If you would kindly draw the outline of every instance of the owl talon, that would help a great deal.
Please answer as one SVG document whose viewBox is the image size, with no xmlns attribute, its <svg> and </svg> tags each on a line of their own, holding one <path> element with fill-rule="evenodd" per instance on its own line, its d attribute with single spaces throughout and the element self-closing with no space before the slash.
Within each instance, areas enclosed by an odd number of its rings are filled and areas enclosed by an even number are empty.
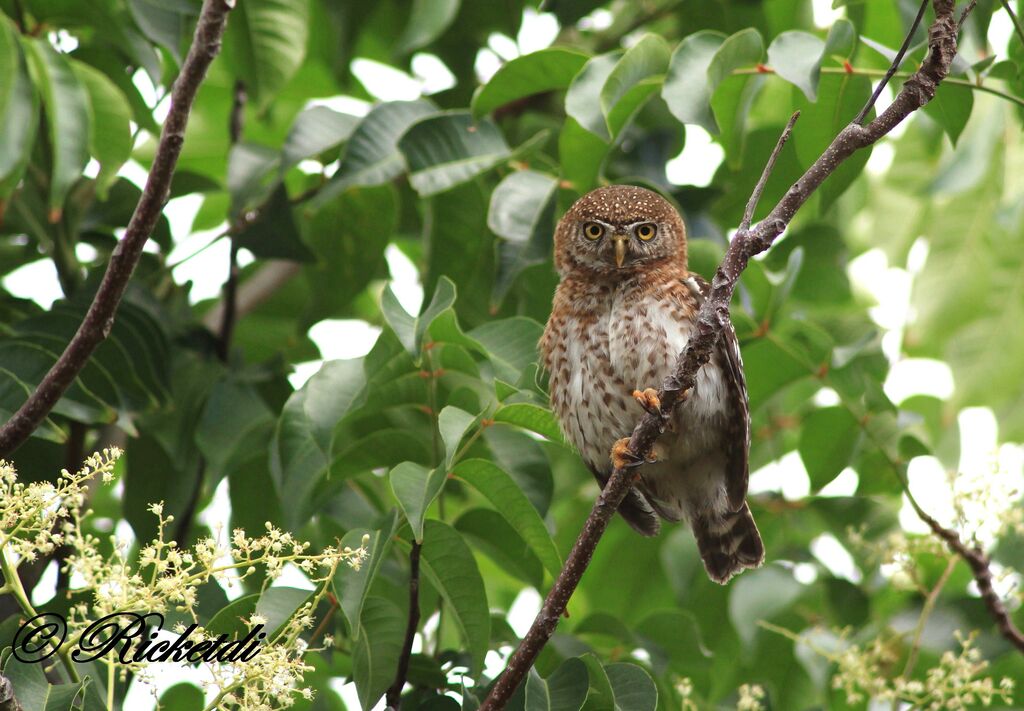
<svg viewBox="0 0 1024 711">
<path fill-rule="evenodd" d="M 613 445 L 611 452 L 611 458 L 614 468 L 619 469 L 633 468 L 642 465 L 644 461 L 636 456 L 629 448 L 629 438 L 622 438 Z"/>
<path fill-rule="evenodd" d="M 658 395 L 658 391 L 652 388 L 647 388 L 642 391 L 638 390 L 634 390 L 632 395 L 643 408 L 649 413 L 655 415 L 660 415 L 661 403 Z"/>
</svg>

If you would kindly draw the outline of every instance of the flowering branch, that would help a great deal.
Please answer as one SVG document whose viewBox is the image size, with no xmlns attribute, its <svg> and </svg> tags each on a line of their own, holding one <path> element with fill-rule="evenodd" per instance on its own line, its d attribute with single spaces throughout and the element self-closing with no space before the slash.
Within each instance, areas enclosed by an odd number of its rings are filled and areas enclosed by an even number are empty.
<svg viewBox="0 0 1024 711">
<path fill-rule="evenodd" d="M 738 230 L 714 276 L 710 293 L 701 307 L 693 333 L 674 370 L 665 380 L 658 395 L 661 405 L 659 410 L 645 415 L 631 435 L 628 449 L 634 463 L 645 461 L 685 392 L 694 386 L 698 370 L 709 360 L 720 333 L 730 326 L 729 306 L 734 288 L 751 257 L 766 250 L 785 229 L 798 210 L 842 162 L 858 151 L 875 143 L 913 112 L 933 98 L 938 85 L 948 74 L 957 50 L 958 21 L 954 16 L 954 0 L 933 0 L 935 19 L 929 29 L 929 53 L 918 71 L 909 77 L 889 107 L 864 127 L 854 121 L 844 128 L 823 153 L 789 189 L 766 217 L 753 227 Z M 503 708 L 551 636 L 586 568 L 602 534 L 635 480 L 632 467 L 616 467 L 597 500 L 563 567 L 530 629 L 510 659 L 505 671 L 492 687 L 479 711 L 496 711 Z"/>
<path fill-rule="evenodd" d="M 193 41 L 173 87 L 169 112 L 164 124 L 156 154 L 144 188 L 124 235 L 113 252 L 105 274 L 86 315 L 67 347 L 24 404 L 0 429 L 0 456 L 7 456 L 24 442 L 43 421 L 85 365 L 93 352 L 109 335 L 121 299 L 167 199 L 176 164 L 184 142 L 185 130 L 196 93 L 220 47 L 228 13 L 233 5 L 232 0 L 205 0 L 196 28 Z"/>
</svg>

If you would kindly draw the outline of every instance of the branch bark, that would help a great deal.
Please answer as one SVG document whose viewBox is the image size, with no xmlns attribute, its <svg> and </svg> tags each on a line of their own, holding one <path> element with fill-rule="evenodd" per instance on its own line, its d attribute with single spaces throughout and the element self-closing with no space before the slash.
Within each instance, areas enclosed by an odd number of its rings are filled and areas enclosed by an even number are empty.
<svg viewBox="0 0 1024 711">
<path fill-rule="evenodd" d="M 865 127 L 853 122 L 844 128 L 825 151 L 789 189 L 768 215 L 755 226 L 738 230 L 712 280 L 712 290 L 700 309 L 694 333 L 677 362 L 674 372 L 666 378 L 659 393 L 661 410 L 645 415 L 630 436 L 629 449 L 635 462 L 644 462 L 683 394 L 695 385 L 697 371 L 707 362 L 720 334 L 730 323 L 729 306 L 734 288 L 751 257 L 768 249 L 788 225 L 798 210 L 840 164 L 858 150 L 871 145 L 887 134 L 906 117 L 933 98 L 938 85 L 947 75 L 956 52 L 958 23 L 954 15 L 954 0 L 933 0 L 935 19 L 929 29 L 929 52 L 920 68 L 908 78 L 891 104 Z M 608 523 L 632 485 L 634 478 L 629 467 L 615 469 L 596 502 L 563 567 L 534 622 L 481 706 L 479 711 L 496 711 L 503 708 L 553 633 L 570 597 L 577 586 Z"/>
<path fill-rule="evenodd" d="M 1002 600 L 994 589 L 990 560 L 984 551 L 978 546 L 971 547 L 964 543 L 955 531 L 944 527 L 940 523 L 921 508 L 907 489 L 908 498 L 917 514 L 929 527 L 936 536 L 942 540 L 953 553 L 960 556 L 968 565 L 977 584 L 983 601 L 1003 637 L 1019 651 L 1024 654 L 1024 635 L 1013 622 Z"/>
<path fill-rule="evenodd" d="M 413 540 L 410 555 L 409 608 L 409 612 L 405 636 L 400 656 L 395 680 L 386 693 L 386 702 L 388 709 L 399 710 L 401 703 L 401 694 L 406 682 L 414 638 L 419 625 L 420 616 L 419 603 L 419 576 L 421 544 Z"/>
<path fill-rule="evenodd" d="M 228 13 L 233 5 L 233 0 L 205 0 L 197 25 L 193 41 L 173 87 L 170 109 L 164 124 L 156 154 L 143 191 L 124 235 L 113 253 L 102 281 L 82 323 L 64 351 L 25 403 L 0 429 L 0 456 L 7 456 L 25 441 L 46 417 L 78 375 L 95 349 L 110 333 L 118 306 L 144 247 L 167 200 L 174 170 L 183 145 L 186 125 L 196 93 L 220 47 Z"/>
</svg>

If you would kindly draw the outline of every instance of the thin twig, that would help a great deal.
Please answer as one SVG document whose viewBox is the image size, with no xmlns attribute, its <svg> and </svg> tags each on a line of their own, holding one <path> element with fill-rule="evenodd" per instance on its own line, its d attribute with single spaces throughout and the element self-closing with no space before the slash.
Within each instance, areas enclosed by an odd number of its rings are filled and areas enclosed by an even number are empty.
<svg viewBox="0 0 1024 711">
<path fill-rule="evenodd" d="M 420 616 L 419 603 L 419 576 L 421 544 L 413 540 L 410 553 L 409 610 L 408 620 L 405 637 L 397 669 L 395 680 L 386 693 L 386 703 L 389 709 L 400 709 L 400 697 L 406 681 L 414 638 L 419 625 Z"/>
<path fill-rule="evenodd" d="M 974 8 L 977 3 L 977 0 L 970 0 L 963 10 L 959 19 L 957 28 L 959 33 L 966 21 L 971 12 Z"/>
<path fill-rule="evenodd" d="M 233 4 L 227 0 L 205 0 L 196 28 L 193 41 L 172 91 L 171 106 L 164 124 L 156 154 L 143 191 L 125 232 L 111 256 L 106 272 L 86 315 L 67 347 L 24 404 L 0 429 L 0 456 L 7 456 L 25 441 L 43 421 L 78 375 L 95 349 L 110 333 L 118 306 L 142 252 L 167 200 L 175 167 L 183 145 L 189 114 L 197 91 L 220 47 L 227 16 Z"/>
<path fill-rule="evenodd" d="M 904 486 L 909 501 L 917 514 L 929 527 L 935 535 L 945 542 L 948 548 L 963 559 L 971 569 L 973 577 L 978 586 L 983 601 L 1003 637 L 1024 654 L 1024 635 L 1013 622 L 1002 600 L 994 589 L 990 560 L 983 550 L 977 546 L 970 547 L 964 543 L 955 531 L 943 526 L 923 509 L 909 493 L 909 489 Z"/>
<path fill-rule="evenodd" d="M 1024 27 L 1017 16 L 1012 9 L 1009 0 L 1001 0 L 1003 8 L 1006 10 L 1013 24 L 1017 34 L 1024 44 Z"/>
<path fill-rule="evenodd" d="M 765 218 L 752 228 L 739 231 L 731 242 L 712 282 L 711 292 L 701 306 L 693 332 L 672 373 L 664 380 L 659 395 L 661 410 L 644 416 L 631 435 L 628 448 L 635 462 L 645 461 L 682 395 L 695 385 L 697 372 L 708 361 L 720 334 L 729 324 L 729 304 L 738 279 L 753 255 L 765 251 L 786 228 L 798 210 L 844 160 L 883 137 L 908 116 L 933 98 L 938 84 L 948 75 L 957 47 L 954 0 L 934 0 L 935 19 L 929 30 L 929 53 L 916 73 L 910 76 L 891 104 L 866 127 L 854 122 L 844 128 L 823 153 L 791 187 Z M 616 467 L 608 480 L 533 624 L 510 659 L 505 671 L 492 687 L 479 711 L 497 711 L 503 708 L 553 633 L 572 593 L 578 584 L 608 523 L 632 485 L 635 469 Z"/>
<path fill-rule="evenodd" d="M 919 10 L 903 43 L 882 80 L 877 85 L 868 101 L 854 120 L 855 124 L 862 125 L 866 117 L 876 102 L 881 92 L 899 68 L 925 13 L 930 0 L 922 0 Z"/>
<path fill-rule="evenodd" d="M 793 128 L 800 115 L 800 111 L 796 111 L 789 120 L 783 132 L 780 136 L 747 203 L 738 231 L 746 232 L 749 228 L 758 203 L 762 195 L 769 177 L 773 170 L 778 157 L 789 138 Z"/>
</svg>

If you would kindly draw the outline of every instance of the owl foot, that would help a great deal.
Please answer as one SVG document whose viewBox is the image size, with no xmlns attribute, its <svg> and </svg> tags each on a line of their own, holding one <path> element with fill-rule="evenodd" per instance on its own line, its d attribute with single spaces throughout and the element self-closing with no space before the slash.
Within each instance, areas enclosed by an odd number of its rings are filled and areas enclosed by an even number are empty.
<svg viewBox="0 0 1024 711">
<path fill-rule="evenodd" d="M 658 391 L 652 388 L 647 388 L 642 391 L 638 390 L 634 390 L 632 395 L 643 408 L 649 413 L 653 415 L 660 415 L 661 403 L 658 395 Z"/>
<path fill-rule="evenodd" d="M 629 445 L 630 438 L 623 438 L 615 442 L 612 448 L 610 457 L 614 467 L 617 469 L 623 469 L 634 468 L 646 463 L 656 461 L 653 457 L 645 461 L 637 456 L 630 450 Z"/>
</svg>

